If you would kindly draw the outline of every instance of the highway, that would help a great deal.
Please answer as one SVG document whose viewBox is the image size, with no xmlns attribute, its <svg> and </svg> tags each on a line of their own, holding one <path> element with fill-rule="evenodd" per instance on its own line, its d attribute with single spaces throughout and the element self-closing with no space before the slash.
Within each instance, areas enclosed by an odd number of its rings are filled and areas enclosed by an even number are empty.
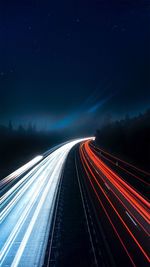
<svg viewBox="0 0 150 267">
<path fill-rule="evenodd" d="M 145 267 L 149 265 L 149 240 L 150 230 L 149 225 L 150 219 L 149 210 L 150 206 L 148 198 L 149 173 L 145 172 L 97 147 L 94 142 L 90 142 L 92 138 L 84 138 L 64 143 L 47 151 L 42 155 L 38 156 L 5 178 L 0 182 L 1 194 L 0 202 L 1 206 L 0 221 L 0 261 L 2 267 L 14 266 L 27 267 L 38 266 L 49 267 L 58 266 L 62 267 L 71 266 L 69 267 L 91 266 L 118 267 L 123 266 L 127 267 L 134 266 Z"/>
<path fill-rule="evenodd" d="M 101 222 L 111 251 L 115 259 L 117 266 L 148 266 L 150 260 L 149 255 L 149 234 L 150 229 L 149 227 L 150 217 L 149 212 L 150 204 L 146 197 L 136 190 L 129 182 L 132 174 L 134 179 L 138 179 L 140 182 L 148 185 L 148 180 L 143 179 L 141 173 L 149 178 L 149 174 L 139 169 L 136 169 L 136 174 L 138 171 L 142 177 L 135 175 L 134 166 L 127 166 L 127 168 L 123 167 L 124 175 L 121 176 L 117 174 L 119 167 L 123 168 L 120 164 L 119 159 L 117 159 L 117 164 L 114 164 L 113 168 L 110 168 L 108 163 L 116 162 L 111 156 L 107 157 L 102 152 L 97 154 L 97 150 L 88 140 L 80 146 L 80 159 L 81 159 L 83 168 L 86 174 L 84 178 L 84 184 L 87 188 L 88 194 L 92 197 L 98 218 Z M 126 180 L 127 174 L 127 173 L 130 179 Z"/>
<path fill-rule="evenodd" d="M 85 139 L 78 139 L 64 144 L 50 153 L 46 153 L 46 156 L 38 156 L 1 181 L 1 193 L 2 191 L 0 202 L 1 206 L 0 223 L 0 248 L 1 252 L 0 257 L 1 266 L 25 266 L 29 267 L 36 266 L 42 266 L 44 259 L 45 251 L 49 234 L 59 184 L 61 179 L 64 166 L 67 156 L 72 147 Z"/>
</svg>

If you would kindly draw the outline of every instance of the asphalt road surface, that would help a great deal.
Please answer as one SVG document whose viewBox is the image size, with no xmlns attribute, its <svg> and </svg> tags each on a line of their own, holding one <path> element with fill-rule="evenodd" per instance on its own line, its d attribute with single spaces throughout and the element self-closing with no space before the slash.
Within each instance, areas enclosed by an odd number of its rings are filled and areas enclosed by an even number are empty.
<svg viewBox="0 0 150 267">
<path fill-rule="evenodd" d="M 50 267 L 103 266 L 118 266 L 149 266 L 149 203 L 148 196 L 149 174 L 120 159 L 113 156 L 95 146 L 95 144 L 88 139 L 80 139 L 63 144 L 51 150 L 47 151 L 44 155 L 40 155 L 5 178 L 0 183 L 1 190 L 0 239 L 0 246 L 1 252 L 0 256 L 1 266 L 25 266 L 29 267 L 36 266 Z"/>
</svg>

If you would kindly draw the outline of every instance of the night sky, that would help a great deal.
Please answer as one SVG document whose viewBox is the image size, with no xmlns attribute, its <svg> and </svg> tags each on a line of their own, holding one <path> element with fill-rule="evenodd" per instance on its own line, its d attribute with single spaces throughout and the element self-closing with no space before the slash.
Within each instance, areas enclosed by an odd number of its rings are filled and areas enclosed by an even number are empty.
<svg viewBox="0 0 150 267">
<path fill-rule="evenodd" d="M 20 124 L 26 126 L 30 122 L 36 124 L 37 128 L 55 131 L 74 129 L 79 132 L 87 131 L 87 133 L 94 132 L 108 117 L 121 118 L 128 113 L 132 116 L 147 109 L 150 102 L 149 77 L 150 53 L 149 49 L 150 43 L 149 35 L 150 17 L 149 1 L 135 1 L 75 0 L 52 0 L 25 0 L 2 0 L 0 4 L 0 124 L 8 124 L 10 119 L 16 127 Z"/>
</svg>

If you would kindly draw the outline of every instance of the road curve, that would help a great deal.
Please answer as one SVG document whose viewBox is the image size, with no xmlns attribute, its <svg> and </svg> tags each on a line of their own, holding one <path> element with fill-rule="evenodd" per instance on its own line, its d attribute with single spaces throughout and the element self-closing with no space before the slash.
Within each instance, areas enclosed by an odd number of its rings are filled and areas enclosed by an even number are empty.
<svg viewBox="0 0 150 267">
<path fill-rule="evenodd" d="M 52 219 L 58 187 L 60 182 L 62 172 L 65 161 L 69 152 L 73 146 L 82 141 L 87 140 L 86 139 L 78 139 L 62 145 L 53 152 L 45 157 L 39 156 L 35 159 L 4 179 L 0 185 L 4 192 L 1 196 L 0 203 L 1 201 L 0 228 L 0 248 L 1 252 L 0 257 L 1 266 L 13 266 L 11 267 L 19 266 L 23 267 L 42 266 L 44 258 L 46 246 Z"/>
<path fill-rule="evenodd" d="M 124 179 L 124 176 L 117 175 L 118 163 L 116 166 L 114 171 L 109 165 L 104 162 L 103 155 L 98 155 L 88 140 L 80 145 L 80 157 L 86 176 L 86 182 L 93 193 L 93 199 L 95 199 L 97 214 L 101 213 L 101 217 L 105 218 L 105 224 L 107 224 L 107 232 L 111 227 L 115 235 L 114 238 L 108 236 L 108 240 L 113 239 L 111 250 L 115 254 L 113 251 L 115 246 L 117 247 L 117 239 L 120 243 L 117 249 L 121 259 L 121 250 L 123 250 L 127 257 L 122 256 L 121 264 L 123 264 L 123 259 L 128 258 L 130 266 L 148 266 L 150 261 L 149 250 L 149 238 L 150 232 L 149 225 L 150 219 L 149 210 L 150 206 L 149 201 L 134 188 L 129 182 Z M 130 173 L 127 168 L 128 176 L 131 176 L 132 173 Z M 145 180 L 140 179 L 140 182 L 145 183 Z M 137 178 L 134 173 L 134 179 Z M 140 169 L 139 172 L 143 172 Z"/>
</svg>

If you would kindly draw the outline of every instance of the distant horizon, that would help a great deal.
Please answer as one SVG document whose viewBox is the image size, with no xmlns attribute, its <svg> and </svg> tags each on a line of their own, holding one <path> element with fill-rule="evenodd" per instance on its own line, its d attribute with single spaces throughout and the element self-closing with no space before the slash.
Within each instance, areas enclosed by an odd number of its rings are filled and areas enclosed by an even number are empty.
<svg viewBox="0 0 150 267">
<path fill-rule="evenodd" d="M 6 125 L 11 118 L 15 128 L 21 124 L 25 127 L 30 122 L 35 123 L 38 130 L 70 131 L 72 126 L 79 132 L 93 130 L 103 124 L 103 120 L 110 114 L 113 120 L 120 119 L 126 115 L 133 116 L 143 111 L 149 106 L 150 98 L 149 64 L 150 60 L 149 37 L 149 9 L 146 1 L 139 2 L 135 1 L 116 2 L 112 3 L 108 0 L 104 1 L 80 1 L 75 5 L 74 1 L 64 2 L 47 2 L 39 1 L 36 6 L 33 1 L 17 1 L 14 4 L 11 0 L 8 6 L 4 0 L 1 7 L 5 10 L 0 18 L 1 30 L 0 57 L 0 96 L 1 100 L 0 111 L 0 122 Z"/>
<path fill-rule="evenodd" d="M 92 128 L 94 129 L 89 132 L 88 130 L 87 132 L 81 129 L 81 135 L 79 129 L 76 133 L 76 130 L 74 135 L 72 131 L 70 133 L 71 127 L 66 129 L 59 130 L 55 130 L 46 128 L 38 128 L 36 124 L 37 123 L 31 122 L 33 121 L 26 122 L 26 125 L 22 124 L 15 125 L 12 120 L 9 120 L 7 123 L 3 124 L 0 123 L 0 127 L 6 127 L 8 130 L 10 126 L 13 129 L 11 130 L 18 131 L 20 126 L 24 131 L 31 131 L 39 133 L 43 133 L 48 134 L 60 136 L 65 136 L 66 132 L 68 135 L 68 139 L 70 134 L 71 138 L 84 137 L 84 135 L 87 136 L 90 134 L 94 134 L 95 133 L 97 129 L 101 129 L 102 128 L 106 125 L 112 122 L 122 121 L 126 119 L 126 118 L 133 119 L 141 115 L 143 115 L 147 113 L 150 109 L 150 107 L 148 107 L 143 111 L 141 111 L 131 115 L 131 114 L 128 113 L 121 117 L 117 119 L 113 118 L 110 117 L 108 123 L 106 120 L 104 124 L 104 122 L 98 127 Z"/>
</svg>

